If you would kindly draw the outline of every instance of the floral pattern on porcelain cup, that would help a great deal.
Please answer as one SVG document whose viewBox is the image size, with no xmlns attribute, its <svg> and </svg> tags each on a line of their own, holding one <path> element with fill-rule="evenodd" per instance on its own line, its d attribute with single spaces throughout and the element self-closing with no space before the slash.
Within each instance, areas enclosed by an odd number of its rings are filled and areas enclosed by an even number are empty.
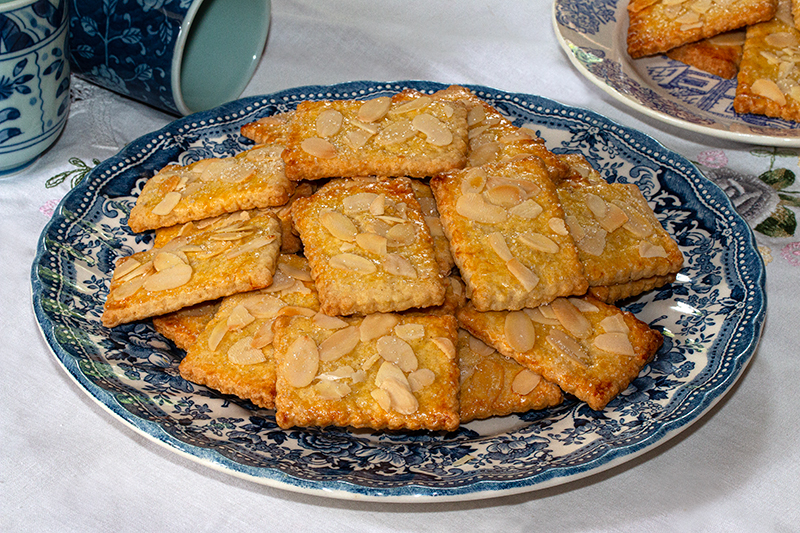
<svg viewBox="0 0 800 533">
<path fill-rule="evenodd" d="M 30 164 L 55 142 L 65 125 L 69 107 L 70 70 L 66 55 L 67 25 L 67 11 L 66 0 L 35 0 L 27 2 L 0 3 L 0 176 L 17 172 Z"/>
</svg>

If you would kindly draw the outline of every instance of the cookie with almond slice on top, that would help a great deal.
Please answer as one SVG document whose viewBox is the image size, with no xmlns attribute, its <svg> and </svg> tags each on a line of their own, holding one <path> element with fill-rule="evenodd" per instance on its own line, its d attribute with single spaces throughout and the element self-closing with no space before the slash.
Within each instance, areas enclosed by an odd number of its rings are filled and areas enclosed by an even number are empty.
<svg viewBox="0 0 800 533">
<path fill-rule="evenodd" d="M 459 323 L 472 334 L 495 349 L 556 384 L 564 391 L 587 403 L 592 409 L 601 410 L 634 379 L 653 357 L 663 341 L 662 335 L 629 313 L 590 297 L 576 298 L 559 298 L 547 305 L 519 311 L 479 312 L 470 303 L 458 311 Z"/>
<path fill-rule="evenodd" d="M 319 311 L 319 303 L 306 259 L 296 255 L 282 254 L 278 261 L 278 267 L 272 284 L 265 289 L 232 295 L 223 299 L 217 312 L 189 348 L 179 367 L 182 377 L 192 382 L 210 387 L 225 394 L 231 394 L 246 399 L 263 408 L 274 409 L 275 385 L 276 378 L 273 342 L 273 325 L 278 316 L 313 316 Z"/>
<path fill-rule="evenodd" d="M 218 299 L 227 295 L 263 288 L 271 284 L 276 267 L 280 244 L 280 226 L 275 215 L 269 212 L 260 212 L 243 224 L 235 224 L 235 228 L 226 226 L 172 239 L 162 247 L 136 253 L 117 261 L 103 310 L 102 323 L 108 327 L 165 314 L 199 303 Z"/>
<path fill-rule="evenodd" d="M 185 166 L 167 165 L 146 182 L 129 216 L 128 224 L 133 231 L 138 232 L 181 224 L 191 221 L 210 218 L 242 210 L 279 206 L 286 204 L 295 188 L 295 184 L 286 178 L 281 153 L 283 147 L 276 145 L 261 145 L 240 153 L 233 157 L 204 159 Z"/>
<path fill-rule="evenodd" d="M 467 287 L 468 296 L 477 309 L 482 311 L 512 309 L 535 306 L 551 301 L 557 297 L 584 293 L 588 287 L 574 242 L 565 225 L 564 213 L 559 202 L 555 187 L 540 158 L 532 157 L 508 163 L 497 163 L 441 174 L 431 179 L 431 187 L 436 198 L 443 229 L 449 240 L 454 260 Z"/>
<path fill-rule="evenodd" d="M 424 315 L 417 313 L 377 313 L 362 317 L 298 316 L 277 318 L 273 343 L 277 368 L 276 399 L 276 421 L 282 428 L 314 426 L 347 426 L 380 430 L 455 430 L 459 425 L 458 383 L 459 377 L 456 352 L 457 322 L 453 315 Z"/>
<path fill-rule="evenodd" d="M 319 295 L 322 311 L 332 316 L 396 311 L 440 305 L 444 302 L 446 286 L 434 253 L 432 237 L 408 178 L 350 178 L 331 180 L 309 197 L 296 200 L 292 209 L 292 217 L 301 239 Z"/>
</svg>

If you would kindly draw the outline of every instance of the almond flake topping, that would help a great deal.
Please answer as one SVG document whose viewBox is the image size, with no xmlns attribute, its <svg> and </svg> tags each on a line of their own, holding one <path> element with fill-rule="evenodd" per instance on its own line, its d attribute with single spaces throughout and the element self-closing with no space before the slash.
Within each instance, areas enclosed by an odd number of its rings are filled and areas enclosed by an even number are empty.
<svg viewBox="0 0 800 533">
<path fill-rule="evenodd" d="M 166 194 L 162 200 L 155 206 L 153 208 L 151 212 L 153 215 L 162 216 L 168 215 L 178 204 L 182 197 L 180 192 L 173 191 Z"/>
<path fill-rule="evenodd" d="M 319 350 L 312 338 L 306 335 L 303 335 L 294 340 L 287 350 L 287 367 L 284 375 L 289 384 L 293 387 L 297 388 L 301 388 L 311 384 L 318 371 L 319 365 Z"/>
<path fill-rule="evenodd" d="M 421 324 L 408 323 L 410 324 L 398 324 L 394 329 L 394 334 L 405 341 L 417 340 L 423 338 L 425 333 L 425 327 Z"/>
<path fill-rule="evenodd" d="M 145 290 L 152 291 L 160 291 L 172 289 L 179 287 L 189 282 L 193 273 L 192 267 L 186 263 L 180 262 L 180 263 L 160 271 L 156 272 L 145 279 L 142 286 Z"/>
<path fill-rule="evenodd" d="M 320 399 L 325 400 L 338 400 L 349 394 L 351 391 L 351 387 L 347 384 L 341 381 L 321 380 L 313 385 L 313 389 Z"/>
<path fill-rule="evenodd" d="M 557 329 L 552 329 L 546 338 L 549 344 L 564 356 L 581 366 L 586 367 L 590 364 L 591 360 L 590 356 L 580 344 L 573 338 L 562 331 Z"/>
<path fill-rule="evenodd" d="M 534 347 L 536 339 L 536 334 L 534 325 L 529 316 L 524 311 L 511 311 L 505 316 L 504 333 L 507 341 L 509 345 L 514 351 L 522 353 L 530 351 Z"/>
<path fill-rule="evenodd" d="M 213 328 L 209 336 L 207 343 L 208 348 L 212 351 L 216 351 L 219 344 L 225 335 L 228 331 L 227 324 L 223 321 L 219 321 Z"/>
<path fill-rule="evenodd" d="M 332 109 L 324 109 L 318 116 L 315 123 L 317 135 L 322 138 L 330 137 L 338 133 L 341 128 L 343 121 L 343 115 L 338 110 Z"/>
<path fill-rule="evenodd" d="M 273 325 L 275 320 L 267 320 L 262 322 L 253 336 L 251 343 L 251 347 L 260 349 L 272 344 L 274 338 Z"/>
<path fill-rule="evenodd" d="M 324 329 L 335 330 L 343 328 L 348 326 L 348 323 L 340 318 L 326 315 L 318 311 L 315 315 L 313 320 L 315 325 Z"/>
<path fill-rule="evenodd" d="M 599 312 L 599 308 L 593 304 L 583 299 L 574 297 L 568 298 L 569 302 L 576 307 L 576 309 L 583 313 L 590 313 Z"/>
<path fill-rule="evenodd" d="M 786 98 L 782 91 L 774 81 L 765 78 L 761 78 L 752 83 L 751 87 L 751 91 L 755 94 L 774 101 L 781 106 L 786 106 Z"/>
<path fill-rule="evenodd" d="M 297 280 L 304 281 L 313 281 L 310 272 L 301 268 L 296 267 L 291 264 L 280 262 L 277 267 L 279 271 Z"/>
<path fill-rule="evenodd" d="M 229 330 L 241 329 L 256 320 L 254 316 L 250 313 L 244 305 L 238 304 L 233 308 L 226 321 L 226 324 Z"/>
<path fill-rule="evenodd" d="M 322 226 L 337 239 L 347 242 L 354 242 L 358 232 L 356 227 L 349 217 L 337 211 L 331 210 L 327 210 L 319 213 L 319 220 Z"/>
<path fill-rule="evenodd" d="M 536 308 L 526 308 L 523 310 L 533 322 L 534 322 L 546 325 L 557 325 L 560 323 L 553 313 L 548 313 L 548 317 L 543 313 L 543 309 L 552 311 L 549 305 L 545 306 L 540 306 Z"/>
<path fill-rule="evenodd" d="M 382 389 L 378 388 L 371 391 L 370 394 L 376 402 L 383 410 L 388 412 L 391 407 L 391 399 L 388 392 Z"/>
<path fill-rule="evenodd" d="M 449 338 L 445 337 L 434 337 L 430 340 L 446 355 L 451 359 L 455 359 L 456 355 L 456 349 L 454 344 Z"/>
<path fill-rule="evenodd" d="M 375 144 L 382 147 L 393 144 L 401 143 L 416 135 L 416 129 L 412 126 L 412 122 L 407 119 L 402 119 L 391 123 L 378 133 L 375 139 Z"/>
<path fill-rule="evenodd" d="M 396 107 L 393 111 L 398 114 L 402 114 L 421 109 L 429 105 L 433 102 L 432 98 L 428 96 L 422 96 L 406 102 L 402 103 Z"/>
<path fill-rule="evenodd" d="M 351 253 L 341 253 L 330 258 L 329 263 L 331 267 L 343 270 L 347 270 L 363 274 L 369 274 L 377 271 L 377 266 L 370 260 L 359 255 Z"/>
<path fill-rule="evenodd" d="M 628 214 L 629 219 L 623 226 L 623 228 L 638 238 L 645 238 L 653 233 L 653 226 L 647 218 L 637 210 L 631 210 Z"/>
<path fill-rule="evenodd" d="M 360 340 L 365 343 L 391 333 L 393 329 L 400 321 L 397 315 L 388 313 L 373 313 L 364 317 L 360 325 Z"/>
<path fill-rule="evenodd" d="M 369 192 L 360 192 L 348 196 L 343 199 L 343 210 L 346 215 L 353 215 L 367 211 L 378 196 L 378 194 Z"/>
<path fill-rule="evenodd" d="M 252 335 L 239 340 L 230 347 L 227 353 L 227 358 L 231 363 L 239 365 L 250 365 L 265 362 L 266 358 L 262 350 L 251 346 L 253 338 Z"/>
<path fill-rule="evenodd" d="M 358 327 L 353 326 L 348 327 L 338 330 L 322 342 L 319 346 L 319 360 L 327 362 L 336 360 L 353 350 L 359 342 L 360 338 Z"/>
<path fill-rule="evenodd" d="M 418 411 L 419 405 L 418 401 L 409 388 L 405 386 L 394 379 L 388 378 L 382 383 L 381 388 L 389 394 L 391 409 L 403 415 L 410 415 Z"/>
<path fill-rule="evenodd" d="M 532 199 L 527 199 L 518 204 L 511 207 L 509 211 L 511 215 L 526 219 L 532 219 L 537 217 L 543 210 L 542 206 Z M 559 219 L 550 219 L 553 220 L 561 220 Z"/>
<path fill-rule="evenodd" d="M 435 380 L 435 373 L 429 369 L 425 368 L 421 368 L 408 374 L 408 383 L 412 392 L 416 392 L 432 384 Z"/>
<path fill-rule="evenodd" d="M 111 292 L 111 296 L 116 300 L 122 300 L 134 294 L 143 286 L 144 282 L 147 278 L 139 276 L 140 277 L 132 277 L 125 281 Z M 150 268 L 152 268 L 151 262 L 150 264 Z"/>
<path fill-rule="evenodd" d="M 361 122 L 369 123 L 377 121 L 383 118 L 387 113 L 391 105 L 391 98 L 387 96 L 382 96 L 364 102 L 359 109 L 357 117 Z"/>
<path fill-rule="evenodd" d="M 628 216 L 620 207 L 613 203 L 609 203 L 604 217 L 597 219 L 603 229 L 609 232 L 612 232 L 625 224 L 628 220 Z"/>
<path fill-rule="evenodd" d="M 416 370 L 418 365 L 418 361 L 412 347 L 405 341 L 394 335 L 385 335 L 377 340 L 376 345 L 377 351 L 383 359 L 397 365 L 403 372 L 410 372 Z"/>
<path fill-rule="evenodd" d="M 496 351 L 493 347 L 488 345 L 479 339 L 470 334 L 468 338 L 468 345 L 470 350 L 476 354 L 480 355 L 485 357 L 490 355 Z"/>
<path fill-rule="evenodd" d="M 312 137 L 303 140 L 300 145 L 302 150 L 313 157 L 324 159 L 330 159 L 337 156 L 337 149 L 333 144 L 326 140 L 318 137 Z"/>
<path fill-rule="evenodd" d="M 493 251 L 505 262 L 514 259 L 514 255 L 510 250 L 504 237 L 500 232 L 494 232 L 489 234 L 486 238 Z"/>
<path fill-rule="evenodd" d="M 503 146 L 497 142 L 487 142 L 475 147 L 471 146 L 469 157 L 469 164 L 474 167 L 479 167 L 485 164 L 496 160 L 499 156 Z"/>
<path fill-rule="evenodd" d="M 385 256 L 381 262 L 383 269 L 389 274 L 401 277 L 410 278 L 417 278 L 417 272 L 414 267 L 408 259 L 399 254 L 393 253 Z"/>
<path fill-rule="evenodd" d="M 510 183 L 502 183 L 485 190 L 484 194 L 487 200 L 491 203 L 502 207 L 509 208 L 519 205 L 523 200 L 525 196 L 525 192 L 518 186 Z"/>
<path fill-rule="evenodd" d="M 618 313 L 606 317 L 600 321 L 600 327 L 607 333 L 619 332 L 627 334 L 629 332 L 629 328 L 626 323 L 622 314 Z"/>
<path fill-rule="evenodd" d="M 452 143 L 453 139 L 453 135 L 446 125 L 434 116 L 427 113 L 423 113 L 416 116 L 412 121 L 412 126 L 417 130 L 423 133 L 426 137 L 427 142 L 436 146 L 446 146 Z"/>
<path fill-rule="evenodd" d="M 460 189 L 462 194 L 477 193 L 482 192 L 485 187 L 487 181 L 487 177 L 484 170 L 480 168 L 474 168 L 467 170 L 461 183 Z"/>
<path fill-rule="evenodd" d="M 134 258 L 129 256 L 120 261 L 119 263 L 115 268 L 113 275 L 114 279 L 120 279 L 126 275 L 134 271 L 137 267 L 142 266 L 140 262 Z"/>
<path fill-rule="evenodd" d="M 387 240 L 385 237 L 371 233 L 359 233 L 355 238 L 356 244 L 361 248 L 366 251 L 379 256 L 385 256 L 387 253 Z"/>
<path fill-rule="evenodd" d="M 469 109 L 467 117 L 467 123 L 470 128 L 482 122 L 486 119 L 486 115 L 484 107 L 481 105 L 477 105 Z"/>
<path fill-rule="evenodd" d="M 506 262 L 506 266 L 512 274 L 523 286 L 526 291 L 531 291 L 539 284 L 539 277 L 534 272 L 524 265 L 518 260 L 515 258 Z"/>
<path fill-rule="evenodd" d="M 635 355 L 635 351 L 626 333 L 614 332 L 611 333 L 604 333 L 599 335 L 594 339 L 593 343 L 595 347 L 601 350 L 621 355 L 625 355 L 633 357 Z"/>
<path fill-rule="evenodd" d="M 524 369 L 517 373 L 512 382 L 511 387 L 512 391 L 523 396 L 524 396 L 532 392 L 538 385 L 542 379 L 540 375 L 528 369 Z"/>
<path fill-rule="evenodd" d="M 469 193 L 459 197 L 456 204 L 456 211 L 462 216 L 474 221 L 489 224 L 496 224 L 504 222 L 507 218 L 508 214 L 504 208 L 486 202 L 481 194 Z"/>
<path fill-rule="evenodd" d="M 569 234 L 569 231 L 564 220 L 564 219 L 553 217 L 548 220 L 548 227 L 556 233 L 556 234 L 564 236 Z"/>
<path fill-rule="evenodd" d="M 388 242 L 388 246 L 393 247 L 404 247 L 413 244 L 416 239 L 416 229 L 413 223 L 403 222 L 393 226 L 387 231 L 386 236 Z"/>
<path fill-rule="evenodd" d="M 540 233 L 534 232 L 527 232 L 529 233 L 520 234 L 519 237 L 520 242 L 533 249 L 539 251 L 552 254 L 558 253 L 561 250 L 558 244 L 548 237 Z"/>
<path fill-rule="evenodd" d="M 581 339 L 588 338 L 592 331 L 591 323 L 583 315 L 567 298 L 556 298 L 550 305 L 556 317 L 564 328 L 574 337 Z"/>
<path fill-rule="evenodd" d="M 359 149 L 365 146 L 367 142 L 373 134 L 363 130 L 353 130 L 345 133 L 345 139 L 350 146 L 354 149 Z"/>
<path fill-rule="evenodd" d="M 642 241 L 639 245 L 639 255 L 643 258 L 666 258 L 667 254 L 664 248 L 660 245 L 655 245 L 647 241 Z"/>
</svg>

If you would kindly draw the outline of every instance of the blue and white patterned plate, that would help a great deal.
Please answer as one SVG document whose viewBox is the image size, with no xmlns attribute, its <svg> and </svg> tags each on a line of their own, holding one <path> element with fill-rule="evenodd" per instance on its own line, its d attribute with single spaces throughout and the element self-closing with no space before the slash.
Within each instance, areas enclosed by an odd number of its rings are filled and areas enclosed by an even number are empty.
<svg viewBox="0 0 800 533">
<path fill-rule="evenodd" d="M 617 124 L 590 111 L 568 107 L 541 97 L 472 86 L 476 93 L 520 125 L 525 124 L 539 132 L 553 152 L 582 152 L 608 180 L 637 183 L 686 256 L 686 265 L 676 283 L 627 303 L 626 308 L 665 333 L 665 345 L 631 386 L 599 413 L 572 399 L 553 409 L 470 423 L 453 433 L 411 432 L 373 432 L 338 428 L 282 430 L 275 424 L 274 413 L 183 380 L 176 369 L 183 353 L 155 332 L 148 321 L 108 329 L 99 324 L 114 259 L 150 247 L 153 235 L 131 233 L 126 219 L 145 180 L 169 162 L 185 164 L 204 157 L 233 155 L 249 145 L 239 134 L 239 127 L 260 117 L 292 109 L 302 100 L 370 98 L 412 88 L 432 93 L 445 85 L 407 80 L 388 83 L 362 82 L 299 88 L 238 101 L 181 119 L 136 141 L 95 168 L 62 202 L 41 236 L 32 270 L 33 307 L 42 332 L 61 365 L 82 388 L 116 417 L 144 435 L 203 464 L 264 484 L 328 497 L 412 502 L 477 499 L 530 491 L 565 483 L 626 462 L 679 433 L 714 405 L 732 387 L 753 355 L 765 314 L 764 269 L 751 232 L 720 189 L 703 177 L 689 162 L 643 134 Z"/>
<path fill-rule="evenodd" d="M 733 100 L 736 89 L 736 79 L 726 80 L 660 55 L 634 60 L 627 54 L 628 0 L 555 0 L 553 7 L 553 24 L 559 41 L 573 64 L 582 75 L 620 102 L 651 117 L 674 126 L 720 138 L 759 145 L 793 147 L 800 146 L 800 123 L 771 118 L 761 115 L 734 113 Z"/>
</svg>

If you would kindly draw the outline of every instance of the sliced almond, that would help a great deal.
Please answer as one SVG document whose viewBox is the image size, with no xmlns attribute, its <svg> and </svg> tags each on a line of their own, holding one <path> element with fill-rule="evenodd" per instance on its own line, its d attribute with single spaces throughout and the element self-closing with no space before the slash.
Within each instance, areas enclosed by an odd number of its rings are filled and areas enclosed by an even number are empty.
<svg viewBox="0 0 800 533">
<path fill-rule="evenodd" d="M 469 193 L 459 197 L 456 204 L 456 211 L 462 216 L 474 221 L 489 224 L 496 224 L 504 222 L 508 216 L 507 210 L 499 206 L 487 203 L 481 194 Z"/>
<path fill-rule="evenodd" d="M 509 214 L 528 220 L 536 218 L 543 210 L 542 206 L 532 199 L 527 199 L 509 209 Z"/>
<path fill-rule="evenodd" d="M 413 223 L 402 222 L 396 224 L 389 229 L 386 234 L 387 241 L 387 245 L 392 248 L 409 246 L 415 242 L 416 238 L 416 229 Z"/>
<path fill-rule="evenodd" d="M 599 334 L 594 340 L 593 343 L 595 347 L 601 350 L 620 355 L 624 355 L 632 357 L 635 355 L 635 351 L 626 333 L 617 332 Z"/>
<path fill-rule="evenodd" d="M 536 332 L 533 323 L 528 315 L 522 311 L 511 311 L 506 315 L 504 325 L 504 334 L 509 345 L 514 351 L 522 353 L 530 351 L 534 347 L 536 339 Z"/>
<path fill-rule="evenodd" d="M 431 340 L 449 359 L 456 359 L 456 350 L 455 346 L 451 340 L 446 337 L 432 337 Z"/>
<path fill-rule="evenodd" d="M 312 281 L 313 279 L 309 271 L 302 268 L 296 267 L 288 263 L 279 262 L 278 266 L 278 270 L 283 273 L 297 280 L 304 281 Z"/>
<path fill-rule="evenodd" d="M 785 96 L 777 84 L 772 80 L 764 78 L 761 78 L 752 83 L 750 89 L 753 94 L 772 100 L 781 106 L 786 106 L 786 100 Z"/>
<path fill-rule="evenodd" d="M 325 380 L 321 380 L 313 385 L 313 389 L 318 397 L 322 400 L 338 400 L 348 395 L 352 389 L 347 383 L 341 381 Z"/>
<path fill-rule="evenodd" d="M 653 226 L 647 217 L 643 216 L 639 211 L 631 209 L 627 212 L 628 220 L 622 227 L 633 235 L 639 238 L 645 238 L 649 236 L 653 233 Z"/>
<path fill-rule="evenodd" d="M 374 140 L 375 144 L 382 147 L 388 145 L 401 143 L 409 139 L 415 135 L 417 130 L 412 125 L 411 121 L 406 119 L 401 119 L 389 124 L 377 134 Z"/>
<path fill-rule="evenodd" d="M 611 315 L 604 318 L 600 321 L 599 326 L 607 333 L 621 332 L 622 333 L 628 334 L 630 330 L 621 313 L 616 313 L 618 314 Z"/>
<path fill-rule="evenodd" d="M 360 213 L 367 212 L 372 204 L 378 196 L 378 194 L 369 192 L 361 192 L 346 196 L 343 200 L 343 210 L 346 215 L 354 215 Z"/>
<path fill-rule="evenodd" d="M 667 254 L 663 246 L 653 244 L 647 241 L 642 241 L 639 245 L 638 249 L 639 255 L 643 258 L 666 258 Z"/>
<path fill-rule="evenodd" d="M 550 316 L 546 316 L 542 311 L 542 309 L 550 309 L 550 306 L 541 306 L 536 308 L 527 308 L 523 310 L 533 322 L 548 325 L 557 325 L 561 323 L 558 320 L 554 315 Z"/>
<path fill-rule="evenodd" d="M 766 35 L 764 39 L 766 44 L 774 48 L 784 49 L 799 45 L 797 36 L 789 32 L 777 32 Z"/>
<path fill-rule="evenodd" d="M 365 251 L 380 256 L 385 256 L 387 253 L 387 245 L 388 241 L 387 238 L 373 233 L 359 233 L 355 239 L 356 244 Z"/>
<path fill-rule="evenodd" d="M 227 353 L 227 357 L 230 362 L 239 365 L 251 365 L 265 362 L 266 358 L 262 350 L 251 346 L 253 336 L 248 336 L 239 340 L 230 347 Z"/>
<path fill-rule="evenodd" d="M 207 343 L 208 348 L 212 351 L 216 351 L 219 344 L 229 330 L 225 321 L 219 321 L 213 328 L 210 333 L 208 338 Z"/>
<path fill-rule="evenodd" d="M 500 232 L 492 232 L 486 238 L 490 248 L 505 262 L 514 259 L 514 255 L 510 250 L 504 237 Z"/>
<path fill-rule="evenodd" d="M 566 298 L 556 298 L 550 305 L 556 317 L 561 325 L 575 338 L 582 339 L 588 338 L 592 331 L 592 326 L 588 319 Z"/>
<path fill-rule="evenodd" d="M 377 121 L 383 118 L 389 110 L 391 105 L 391 98 L 387 96 L 382 96 L 364 102 L 359 109 L 357 116 L 358 120 L 368 123 Z"/>
<path fill-rule="evenodd" d="M 589 355 L 581 345 L 573 338 L 562 331 L 557 329 L 552 329 L 546 338 L 550 345 L 560 353 L 580 366 L 587 367 L 591 363 L 591 359 Z"/>
<path fill-rule="evenodd" d="M 421 96 L 416 98 L 400 104 L 392 111 L 397 114 L 402 114 L 421 109 L 431 104 L 434 100 L 429 96 Z"/>
<path fill-rule="evenodd" d="M 364 147 L 373 134 L 369 132 L 362 130 L 352 130 L 347 132 L 343 135 L 348 144 L 354 149 L 359 149 Z"/>
<path fill-rule="evenodd" d="M 324 314 L 318 311 L 314 316 L 313 320 L 315 325 L 324 329 L 335 330 L 341 329 L 346 327 L 350 324 L 338 317 L 329 316 Z"/>
<path fill-rule="evenodd" d="M 152 215 L 165 216 L 172 212 L 182 198 L 181 192 L 173 191 L 166 194 L 164 197 L 151 211 Z"/>
<path fill-rule="evenodd" d="M 317 137 L 311 137 L 303 140 L 300 144 L 300 148 L 309 155 L 321 159 L 330 159 L 336 157 L 338 152 L 335 146 L 327 140 Z"/>
<path fill-rule="evenodd" d="M 595 305 L 588 301 L 581 298 L 573 297 L 568 298 L 569 302 L 573 305 L 582 313 L 592 313 L 599 312 L 600 309 Z"/>
<path fill-rule="evenodd" d="M 332 136 L 336 134 L 340 131 L 343 121 L 343 117 L 342 113 L 334 109 L 326 109 L 321 111 L 315 122 L 316 132 L 319 137 L 324 138 Z"/>
<path fill-rule="evenodd" d="M 465 172 L 460 188 L 462 194 L 481 193 L 485 187 L 487 180 L 486 172 L 481 168 L 471 168 Z"/>
<path fill-rule="evenodd" d="M 190 281 L 192 277 L 193 271 L 192 266 L 182 262 L 181 263 L 169 268 L 156 272 L 145 279 L 142 286 L 145 290 L 152 291 L 162 291 L 176 288 L 184 285 Z"/>
<path fill-rule="evenodd" d="M 370 393 L 371 396 L 382 409 L 387 412 L 391 409 L 391 399 L 389 394 L 386 390 L 378 388 L 379 389 L 373 389 Z"/>
<path fill-rule="evenodd" d="M 398 324 L 393 330 L 395 335 L 406 341 L 406 342 L 423 338 L 425 334 L 425 329 L 423 324 L 410 323 L 408 324 Z"/>
<path fill-rule="evenodd" d="M 375 377 L 375 385 L 380 388 L 386 379 L 393 379 L 405 386 L 408 385 L 405 373 L 396 365 L 388 361 L 384 361 L 377 370 Z"/>
<path fill-rule="evenodd" d="M 482 122 L 486 119 L 486 113 L 484 107 L 481 105 L 477 105 L 471 108 L 470 107 L 467 117 L 467 124 L 470 128 Z"/>
<path fill-rule="evenodd" d="M 506 262 L 506 266 L 514 277 L 521 283 L 526 291 L 531 291 L 539 284 L 539 278 L 532 270 L 521 263 L 518 259 L 514 258 Z"/>
<path fill-rule="evenodd" d="M 468 340 L 468 346 L 471 351 L 477 354 L 485 357 L 492 354 L 496 351 L 493 347 L 488 345 L 479 339 L 470 334 Z"/>
<path fill-rule="evenodd" d="M 313 339 L 307 335 L 303 335 L 294 340 L 287 350 L 285 371 L 283 374 L 290 386 L 297 388 L 305 387 L 311 384 L 318 371 L 319 365 L 319 351 L 317 346 Z"/>
<path fill-rule="evenodd" d="M 320 223 L 331 235 L 340 240 L 347 242 L 354 242 L 358 231 L 355 225 L 349 217 L 337 211 L 331 210 L 327 210 L 319 213 L 319 219 Z"/>
<path fill-rule="evenodd" d="M 386 195 L 382 193 L 377 195 L 377 196 L 369 206 L 369 210 L 370 214 L 377 216 L 384 215 L 386 204 Z"/>
<path fill-rule="evenodd" d="M 469 158 L 469 165 L 473 167 L 479 167 L 490 162 L 497 160 L 500 155 L 503 146 L 497 142 L 487 142 L 475 147 L 471 147 Z"/>
<path fill-rule="evenodd" d="M 485 190 L 484 195 L 489 202 L 502 207 L 509 208 L 519 205 L 523 200 L 525 196 L 524 192 L 519 186 L 512 184 L 507 183 L 494 186 Z"/>
<path fill-rule="evenodd" d="M 421 368 L 411 373 L 407 377 L 411 392 L 416 392 L 434 383 L 435 379 L 435 373 L 429 369 L 425 368 Z"/>
<path fill-rule="evenodd" d="M 134 258 L 129 256 L 119 262 L 116 266 L 114 270 L 113 277 L 115 279 L 119 279 L 132 272 L 138 267 L 142 264 Z"/>
<path fill-rule="evenodd" d="M 418 411 L 419 405 L 418 401 L 410 389 L 404 386 L 395 379 L 389 378 L 382 383 L 381 388 L 387 392 L 390 398 L 391 409 L 403 415 L 411 415 Z"/>
<path fill-rule="evenodd" d="M 143 276 L 137 276 L 125 281 L 120 285 L 114 288 L 110 295 L 114 300 L 122 300 L 134 295 L 142 286 L 147 278 Z"/>
<path fill-rule="evenodd" d="M 228 251 L 225 256 L 228 259 L 232 259 L 241 255 L 255 252 L 266 246 L 270 245 L 277 239 L 277 235 L 270 235 L 268 236 L 262 236 L 256 237 Z"/>
<path fill-rule="evenodd" d="M 603 219 L 606 215 L 607 209 L 607 205 L 604 199 L 594 194 L 590 193 L 586 195 L 585 201 L 586 205 L 592 213 L 596 219 Z"/>
<path fill-rule="evenodd" d="M 413 349 L 407 342 L 394 335 L 385 335 L 377 340 L 376 347 L 378 352 L 383 359 L 396 365 L 405 372 L 410 372 L 416 370 L 418 366 L 418 361 Z"/>
<path fill-rule="evenodd" d="M 519 235 L 519 241 L 534 250 L 546 253 L 554 254 L 560 252 L 560 246 L 554 241 L 548 237 L 538 232 L 527 232 Z"/>
<path fill-rule="evenodd" d="M 426 137 L 426 141 L 435 146 L 446 146 L 452 143 L 453 139 L 453 134 L 444 123 L 432 115 L 427 113 L 421 113 L 413 118 L 412 125 L 415 129 L 423 133 Z"/>
<path fill-rule="evenodd" d="M 231 311 L 226 321 L 226 324 L 229 330 L 236 330 L 241 329 L 253 322 L 255 318 L 244 305 L 238 303 Z"/>
<path fill-rule="evenodd" d="M 402 255 L 394 253 L 386 255 L 381 261 L 381 265 L 386 272 L 391 275 L 407 278 L 416 278 L 418 274 L 416 270 L 410 261 Z"/>
<path fill-rule="evenodd" d="M 243 307 L 254 317 L 259 319 L 272 318 L 277 317 L 281 309 L 285 308 L 287 304 L 281 299 L 269 294 L 257 294 L 241 302 Z"/>
<path fill-rule="evenodd" d="M 538 385 L 542 379 L 540 375 L 528 369 L 524 369 L 516 374 L 512 381 L 511 388 L 512 391 L 523 396 L 531 393 Z"/>
<path fill-rule="evenodd" d="M 587 232 L 584 237 L 577 241 L 576 246 L 582 251 L 594 256 L 598 256 L 602 255 L 605 249 L 607 232 L 601 228 L 594 228 L 591 233 Z"/>
<path fill-rule="evenodd" d="M 568 229 L 564 219 L 553 217 L 548 220 L 548 227 L 553 230 L 556 234 L 564 236 L 569 234 L 569 229 Z"/>
<path fill-rule="evenodd" d="M 369 274 L 377 271 L 377 266 L 370 260 L 361 256 L 351 253 L 341 253 L 330 258 L 329 265 L 334 268 L 342 270 L 347 270 L 363 274 Z"/>
<path fill-rule="evenodd" d="M 358 345 L 360 339 L 359 330 L 356 326 L 348 326 L 335 332 L 322 342 L 319 346 L 319 360 L 325 362 L 334 361 L 349 353 Z"/>
<path fill-rule="evenodd" d="M 275 320 L 267 320 L 261 323 L 253 336 L 251 343 L 251 347 L 260 349 L 272 344 L 274 338 L 273 325 Z"/>
<path fill-rule="evenodd" d="M 383 336 L 389 335 L 400 320 L 397 315 L 388 313 L 373 313 L 364 317 L 359 327 L 360 333 L 360 340 L 365 343 Z"/>
<path fill-rule="evenodd" d="M 612 203 L 608 203 L 605 216 L 603 218 L 597 219 L 603 229 L 610 233 L 621 227 L 628 222 L 628 215 L 620 207 Z"/>
</svg>

